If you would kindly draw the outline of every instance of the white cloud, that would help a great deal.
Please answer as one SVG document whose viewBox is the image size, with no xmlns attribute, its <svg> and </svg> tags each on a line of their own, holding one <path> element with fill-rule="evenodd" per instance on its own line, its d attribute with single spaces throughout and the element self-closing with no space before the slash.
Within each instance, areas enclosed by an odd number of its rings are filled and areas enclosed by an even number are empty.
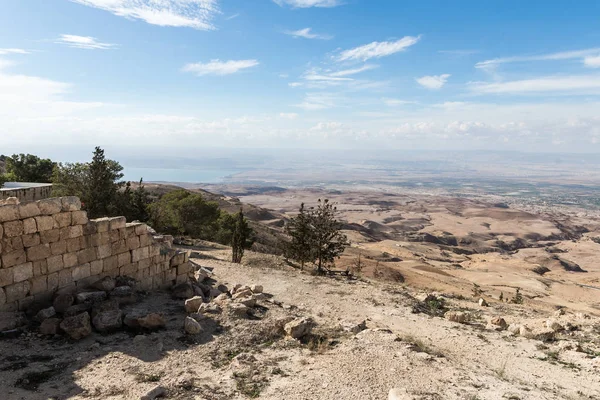
<svg viewBox="0 0 600 400">
<path fill-rule="evenodd" d="M 593 57 L 586 57 L 584 60 L 584 64 L 589 67 L 596 68 L 600 68 L 600 55 Z"/>
<path fill-rule="evenodd" d="M 289 35 L 295 38 L 317 39 L 324 40 L 329 40 L 333 38 L 333 36 L 322 34 L 317 34 L 312 32 L 310 28 L 303 28 L 305 29 L 301 29 L 294 31 L 284 31 L 284 34 Z"/>
<path fill-rule="evenodd" d="M 292 82 L 288 83 L 288 86 L 293 88 L 295 87 L 299 87 L 303 85 L 301 82 Z"/>
<path fill-rule="evenodd" d="M 300 116 L 296 113 L 281 113 L 279 114 L 280 118 L 292 120 L 297 119 L 298 116 Z"/>
<path fill-rule="evenodd" d="M 501 64 L 520 62 L 541 61 L 553 61 L 573 59 L 583 59 L 589 56 L 600 56 L 600 48 L 592 48 L 588 49 L 578 50 L 573 51 L 559 52 L 546 54 L 525 56 L 516 56 L 492 59 L 479 62 L 474 66 L 477 68 L 487 70 L 493 69 Z"/>
<path fill-rule="evenodd" d="M 333 77 L 341 77 L 346 76 L 353 75 L 366 71 L 378 68 L 380 66 L 376 65 L 371 65 L 367 64 L 359 68 L 343 70 L 330 73 L 329 75 Z"/>
<path fill-rule="evenodd" d="M 383 98 L 382 100 L 387 106 L 392 107 L 405 105 L 410 104 L 415 104 L 415 102 L 413 101 L 402 100 L 398 99 L 390 98 Z"/>
<path fill-rule="evenodd" d="M 30 54 L 30 52 L 26 50 L 22 49 L 12 48 L 0 48 L 0 55 L 4 55 L 17 54 L 21 55 Z"/>
<path fill-rule="evenodd" d="M 62 34 L 59 39 L 57 39 L 55 43 L 62 44 L 66 45 L 70 47 L 84 49 L 99 49 L 104 50 L 113 48 L 117 45 L 114 44 L 98 42 L 96 38 L 88 36 L 82 36 L 66 34 Z"/>
<path fill-rule="evenodd" d="M 342 0 L 272 0 L 280 6 L 288 5 L 294 8 L 324 7 L 335 7 L 343 4 Z"/>
<path fill-rule="evenodd" d="M 69 0 L 76 3 L 104 10 L 119 16 L 131 19 L 138 19 L 154 25 L 180 27 L 189 27 L 200 30 L 210 30 L 215 28 L 211 22 L 215 14 L 219 12 L 217 4 L 219 0 Z"/>
<path fill-rule="evenodd" d="M 307 93 L 303 102 L 295 106 L 310 111 L 318 110 L 322 110 L 336 107 L 336 96 L 330 93 Z"/>
<path fill-rule="evenodd" d="M 568 95 L 573 94 L 600 94 L 600 75 L 576 75 L 574 76 L 553 76 L 530 79 L 512 81 L 488 83 L 484 82 L 474 82 L 469 85 L 471 91 L 480 94 L 531 94 L 551 92 L 558 94 Z"/>
<path fill-rule="evenodd" d="M 347 50 L 341 52 L 337 58 L 338 61 L 345 61 L 360 60 L 365 61 L 374 58 L 380 58 L 404 51 L 411 46 L 415 44 L 420 40 L 420 36 L 415 37 L 411 36 L 406 36 L 396 41 L 375 42 Z"/>
<path fill-rule="evenodd" d="M 260 64 L 258 61 L 253 59 L 247 60 L 237 60 L 221 61 L 216 59 L 206 63 L 191 63 L 184 66 L 182 71 L 194 73 L 199 76 L 208 75 L 218 75 L 222 76 L 236 73 L 242 70 L 254 67 Z"/>
<path fill-rule="evenodd" d="M 431 76 L 424 76 L 415 80 L 424 87 L 429 89 L 436 90 L 441 89 L 446 83 L 448 79 L 451 75 L 449 74 L 441 74 L 443 75 Z"/>
<path fill-rule="evenodd" d="M 234 14 L 229 16 L 224 19 L 227 20 L 231 20 L 236 18 L 240 16 L 242 14 L 238 13 L 236 13 Z"/>
<path fill-rule="evenodd" d="M 443 54 L 454 56 L 466 56 L 476 54 L 480 52 L 476 50 L 471 50 L 465 49 L 467 50 L 439 50 L 438 53 Z"/>
</svg>

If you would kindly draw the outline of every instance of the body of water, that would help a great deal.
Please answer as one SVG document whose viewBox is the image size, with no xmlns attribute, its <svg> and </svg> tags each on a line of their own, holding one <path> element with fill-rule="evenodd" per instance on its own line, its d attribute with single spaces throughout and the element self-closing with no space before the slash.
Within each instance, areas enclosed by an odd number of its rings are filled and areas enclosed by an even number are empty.
<svg viewBox="0 0 600 400">
<path fill-rule="evenodd" d="M 142 178 L 147 182 L 154 182 L 158 181 L 171 182 L 202 183 L 220 183 L 226 177 L 237 173 L 240 171 L 217 169 L 180 169 L 158 168 L 134 168 L 125 167 L 123 172 L 125 173 L 124 179 L 130 181 L 138 181 Z"/>
</svg>

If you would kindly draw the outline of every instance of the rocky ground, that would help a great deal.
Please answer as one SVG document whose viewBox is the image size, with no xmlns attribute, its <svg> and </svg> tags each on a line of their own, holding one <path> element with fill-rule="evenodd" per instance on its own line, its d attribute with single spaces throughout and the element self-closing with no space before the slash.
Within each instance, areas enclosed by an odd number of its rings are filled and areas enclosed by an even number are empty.
<svg viewBox="0 0 600 400">
<path fill-rule="evenodd" d="M 290 267 L 279 257 L 248 253 L 242 266 L 228 263 L 229 249 L 209 243 L 195 251 L 193 262 L 213 274 L 197 272 L 199 283 L 160 293 L 138 293 L 137 302 L 122 306 L 123 314 L 161 314 L 165 327 L 127 327 L 111 333 L 95 331 L 78 341 L 59 331 L 57 335 L 41 335 L 36 323 L 0 339 L 0 391 L 3 399 L 150 399 L 159 397 L 177 399 L 470 399 L 600 399 L 600 319 L 572 309 L 551 310 L 535 307 L 528 297 L 520 304 L 501 302 L 485 295 L 467 296 L 413 289 L 402 284 L 363 279 L 319 277 Z"/>
</svg>

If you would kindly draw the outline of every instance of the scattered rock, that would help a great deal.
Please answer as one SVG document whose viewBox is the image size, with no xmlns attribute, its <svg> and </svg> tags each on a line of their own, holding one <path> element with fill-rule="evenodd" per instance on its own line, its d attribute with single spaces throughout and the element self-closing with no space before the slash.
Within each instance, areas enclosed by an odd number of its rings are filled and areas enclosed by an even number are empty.
<svg viewBox="0 0 600 400">
<path fill-rule="evenodd" d="M 232 295 L 232 299 L 234 300 L 245 297 L 251 297 L 253 293 L 252 292 L 250 289 L 251 288 L 241 288 Z"/>
<path fill-rule="evenodd" d="M 463 323 L 463 324 L 468 322 L 470 318 L 469 314 L 464 312 L 456 311 L 449 311 L 444 314 L 445 318 L 450 321 L 454 322 Z"/>
<path fill-rule="evenodd" d="M 512 324 L 507 327 L 508 332 L 509 332 L 514 335 L 520 335 L 520 333 L 522 326 L 518 324 Z"/>
<path fill-rule="evenodd" d="M 208 278 L 208 274 L 202 270 L 201 269 L 194 272 L 194 277 L 197 282 L 202 282 Z"/>
<path fill-rule="evenodd" d="M 263 286 L 261 285 L 252 285 L 251 288 L 250 288 L 253 293 L 263 293 Z"/>
<path fill-rule="evenodd" d="M 86 292 L 78 293 L 76 296 L 77 303 L 94 303 L 104 301 L 107 297 L 106 292 L 102 291 L 96 291 L 92 292 Z"/>
<path fill-rule="evenodd" d="M 296 319 L 288 323 L 284 327 L 285 333 L 295 339 L 299 339 L 309 334 L 314 326 L 314 322 L 309 318 L 299 318 L 301 319 Z"/>
<path fill-rule="evenodd" d="M 534 335 L 531 329 L 525 326 L 520 326 L 519 333 L 520 336 L 530 339 L 534 339 Z"/>
<path fill-rule="evenodd" d="M 158 313 L 150 313 L 138 310 L 135 310 L 125 315 L 123 322 L 126 326 L 133 329 L 137 329 L 142 328 L 150 330 L 156 330 L 165 327 L 166 324 L 163 315 Z"/>
<path fill-rule="evenodd" d="M 504 318 L 499 317 L 495 317 L 490 320 L 490 324 L 496 327 L 498 327 L 502 330 L 504 330 L 508 328 L 508 325 Z"/>
<path fill-rule="evenodd" d="M 115 279 L 115 283 L 116 287 L 127 286 L 134 288 L 136 286 L 137 282 L 135 279 L 127 276 L 117 276 Z"/>
<path fill-rule="evenodd" d="M 212 300 L 213 299 L 221 295 L 223 293 L 220 290 L 215 288 L 211 288 L 209 292 L 209 296 Z"/>
<path fill-rule="evenodd" d="M 151 390 L 145 395 L 140 398 L 140 400 L 152 400 L 166 396 L 167 392 L 165 388 L 161 386 L 157 386 Z"/>
<path fill-rule="evenodd" d="M 533 332 L 533 339 L 539 340 L 543 342 L 550 342 L 554 340 L 555 338 L 555 331 L 551 329 L 540 329 L 542 330 L 537 330 Z"/>
<path fill-rule="evenodd" d="M 546 325 L 548 329 L 552 330 L 553 332 L 557 332 L 565 330 L 564 329 L 564 327 L 559 323 L 556 320 L 550 319 L 546 321 Z"/>
<path fill-rule="evenodd" d="M 128 286 L 118 286 L 113 289 L 110 293 L 110 298 L 116 300 L 121 305 L 132 304 L 137 301 L 137 297 L 132 287 Z"/>
<path fill-rule="evenodd" d="M 242 304 L 238 303 L 232 303 L 228 305 L 227 311 L 230 316 L 236 318 L 243 318 L 247 316 L 248 312 L 248 307 Z"/>
<path fill-rule="evenodd" d="M 55 316 L 56 312 L 54 307 L 49 307 L 39 311 L 36 315 L 36 317 L 37 321 L 42 322 L 47 319 Z"/>
<path fill-rule="evenodd" d="M 108 292 L 112 291 L 115 287 L 116 286 L 115 281 L 112 277 L 108 276 L 105 277 L 99 280 L 92 285 L 95 289 Z"/>
<path fill-rule="evenodd" d="M 188 316 L 199 322 L 203 320 L 207 319 L 207 318 L 204 314 L 195 312 Z"/>
<path fill-rule="evenodd" d="M 229 290 L 226 285 L 221 284 L 220 283 L 217 287 L 218 290 L 223 293 L 228 293 L 229 291 Z"/>
<path fill-rule="evenodd" d="M 54 299 L 53 306 L 56 312 L 59 313 L 63 313 L 70 307 L 74 304 L 74 299 L 73 295 L 69 294 L 60 294 Z"/>
<path fill-rule="evenodd" d="M 227 293 L 222 293 L 222 294 L 216 297 L 213 301 L 214 303 L 221 304 L 221 305 L 226 303 L 229 302 L 230 299 Z"/>
<path fill-rule="evenodd" d="M 412 398 L 405 389 L 394 388 L 389 391 L 388 398 L 388 400 L 411 400 Z"/>
<path fill-rule="evenodd" d="M 183 299 L 187 299 L 193 297 L 195 293 L 193 288 L 191 284 L 187 282 L 186 283 L 182 283 L 177 285 L 172 288 L 172 293 L 173 297 Z"/>
<path fill-rule="evenodd" d="M 122 325 L 122 314 L 121 310 L 112 310 L 99 312 L 93 317 L 92 321 L 94 328 L 101 332 L 106 332 L 118 330 Z"/>
<path fill-rule="evenodd" d="M 344 321 L 340 323 L 340 325 L 343 330 L 347 332 L 352 332 L 350 333 L 356 334 L 366 329 L 366 320 L 365 322 L 364 320 L 359 323 L 348 321 Z"/>
<path fill-rule="evenodd" d="M 90 317 L 88 313 L 82 313 L 71 317 L 65 318 L 60 324 L 60 328 L 70 337 L 75 340 L 81 339 L 91 334 L 92 331 L 90 321 Z"/>
<path fill-rule="evenodd" d="M 82 313 L 87 313 L 87 311 L 91 310 L 93 304 L 89 303 L 83 303 L 81 304 L 73 305 L 66 310 L 63 314 L 64 317 L 72 317 Z"/>
<path fill-rule="evenodd" d="M 185 301 L 185 309 L 187 313 L 191 313 L 198 312 L 199 307 L 204 303 L 204 301 L 203 297 L 199 296 L 195 296 L 195 297 L 190 298 Z"/>
<path fill-rule="evenodd" d="M 196 311 L 199 313 L 204 314 L 208 313 L 211 314 L 217 314 L 222 312 L 222 310 L 220 306 L 216 304 L 206 303 L 202 303 L 198 308 Z"/>
<path fill-rule="evenodd" d="M 40 328 L 40 333 L 43 335 L 55 335 L 59 333 L 60 331 L 60 325 L 62 321 L 61 319 L 57 318 L 47 318 L 41 323 Z"/>
<path fill-rule="evenodd" d="M 480 298 L 478 302 L 479 306 L 484 307 L 488 307 L 489 305 L 487 301 L 485 299 L 481 298 Z"/>
<path fill-rule="evenodd" d="M 194 335 L 201 333 L 202 329 L 201 325 L 195 319 L 187 316 L 184 322 L 184 329 L 187 334 Z"/>
<path fill-rule="evenodd" d="M 559 317 L 563 315 L 565 315 L 565 309 L 563 308 L 559 308 L 558 310 L 554 312 L 554 317 Z"/>
<path fill-rule="evenodd" d="M 255 307 L 257 302 L 256 300 L 257 299 L 252 296 L 253 297 L 244 297 L 236 299 L 235 302 L 242 304 L 249 308 L 251 308 Z"/>
</svg>

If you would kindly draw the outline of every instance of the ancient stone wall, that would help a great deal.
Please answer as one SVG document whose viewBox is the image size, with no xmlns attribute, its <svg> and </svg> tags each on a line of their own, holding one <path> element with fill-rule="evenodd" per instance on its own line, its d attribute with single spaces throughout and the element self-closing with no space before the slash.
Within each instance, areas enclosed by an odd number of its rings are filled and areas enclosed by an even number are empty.
<svg viewBox="0 0 600 400">
<path fill-rule="evenodd" d="M 48 198 L 51 196 L 52 190 L 52 184 L 39 184 L 25 183 L 7 182 L 4 187 L 0 189 L 0 200 L 4 200 L 14 196 L 21 201 L 33 201 Z"/>
<path fill-rule="evenodd" d="M 153 236 L 147 225 L 140 223 L 126 223 L 125 217 L 105 218 L 88 220 L 87 213 L 81 210 L 81 201 L 74 196 L 19 203 L 15 200 L 10 204 L 0 204 L 0 311 L 24 310 L 33 303 L 50 301 L 56 291 L 82 290 L 105 276 L 128 276 L 138 281 L 137 288 L 148 290 L 186 281 L 190 270 L 187 253 L 174 251 L 167 237 Z"/>
</svg>

